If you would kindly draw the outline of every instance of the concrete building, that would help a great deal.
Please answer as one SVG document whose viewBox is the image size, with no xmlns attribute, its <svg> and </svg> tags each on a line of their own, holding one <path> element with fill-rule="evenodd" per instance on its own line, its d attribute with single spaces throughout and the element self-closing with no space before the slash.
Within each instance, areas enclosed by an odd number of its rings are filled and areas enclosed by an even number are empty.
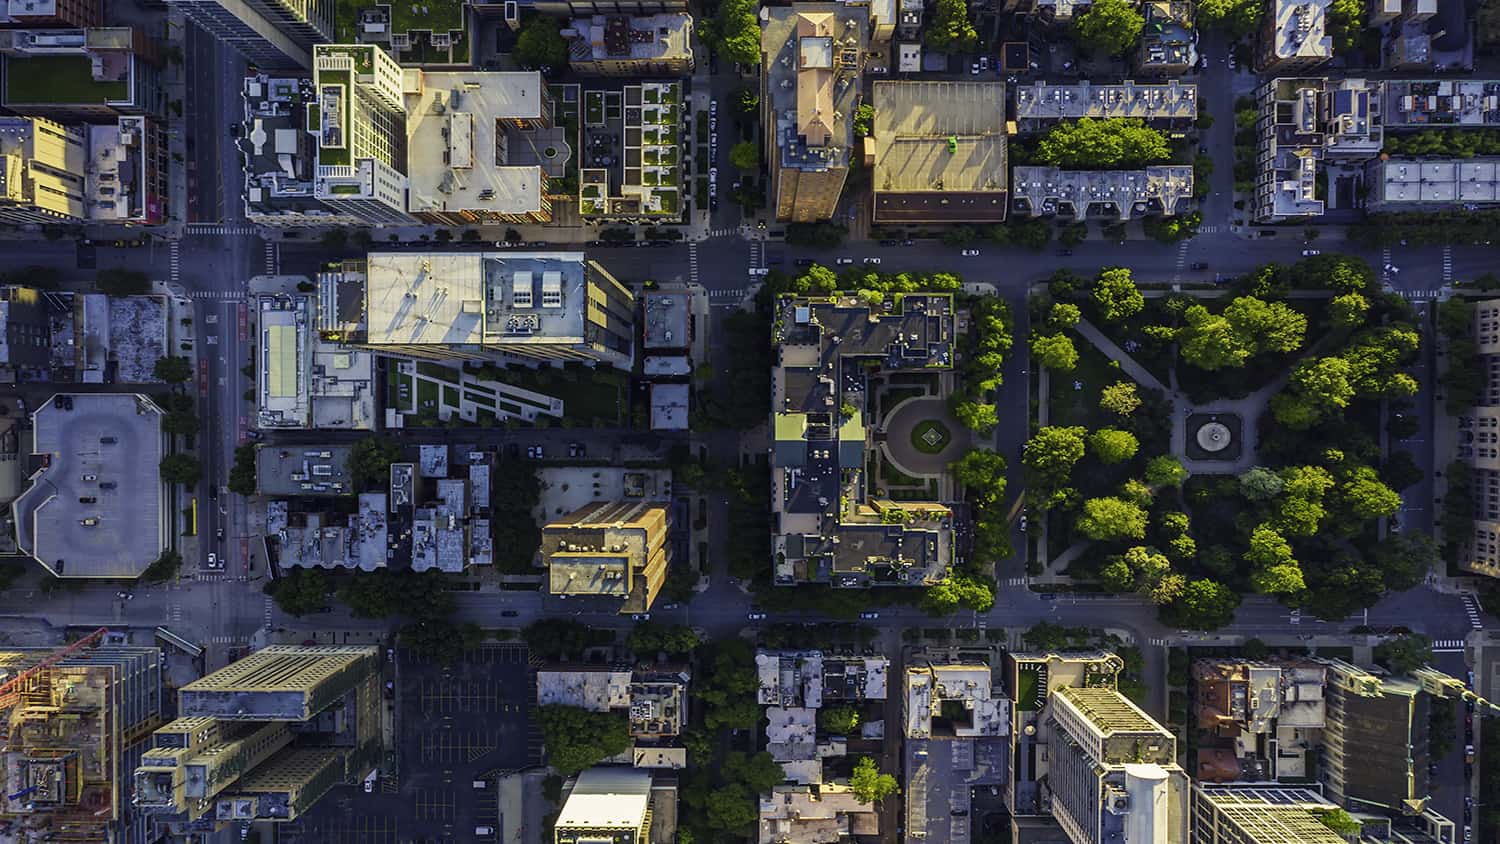
<svg viewBox="0 0 1500 844">
<path fill-rule="evenodd" d="M 1333 56 L 1332 38 L 1327 31 L 1327 17 L 1331 0 L 1267 0 L 1268 5 L 1257 44 L 1256 69 L 1263 72 L 1290 73 L 1307 72 L 1329 61 Z"/>
<path fill-rule="evenodd" d="M 296 510 L 288 500 L 279 499 L 267 501 L 265 535 L 275 561 L 282 569 L 297 568 L 357 569 L 369 572 L 386 567 L 393 553 L 386 495 L 382 493 L 360 493 L 356 512 L 351 514 L 326 509 L 308 510 L 300 500 Z"/>
<path fill-rule="evenodd" d="M 1392 80 L 1381 81 L 1379 101 L 1385 127 L 1394 130 L 1430 128 L 1500 127 L 1500 80 L 1466 79 Z"/>
<path fill-rule="evenodd" d="M 653 802 L 658 798 L 653 792 L 653 780 L 650 771 L 619 767 L 594 767 L 580 773 L 565 786 L 562 808 L 554 824 L 553 844 L 590 844 L 600 840 L 635 844 L 646 844 L 653 841 Z"/>
<path fill-rule="evenodd" d="M 470 16 L 471 6 L 479 6 L 483 3 L 453 2 L 403 5 L 395 2 L 360 7 L 353 24 L 358 42 L 378 44 L 404 67 L 467 67 L 476 63 L 472 48 L 473 31 Z"/>
<path fill-rule="evenodd" d="M 1047 813 L 1046 793 L 1050 764 L 1052 693 L 1066 687 L 1114 688 L 1125 664 L 1120 657 L 1107 651 L 1072 651 L 1062 654 L 1050 652 L 1013 652 L 1006 655 L 1004 663 L 1005 681 L 1012 700 L 1011 757 L 1014 761 L 1013 776 L 1007 777 L 1003 793 L 1006 807 L 1020 824 L 1024 820 L 1030 829 L 1049 829 L 1057 841 L 1066 841 L 1066 836 Z"/>
<path fill-rule="evenodd" d="M 87 133 L 82 127 L 64 126 L 44 118 L 8 116 L 0 118 L 0 220 L 12 224 L 73 222 L 85 219 L 87 215 L 85 172 L 88 149 Z"/>
<path fill-rule="evenodd" d="M 1322 732 L 1326 724 L 1326 703 L 1324 697 L 1325 667 L 1313 662 L 1268 663 L 1204 658 L 1193 663 L 1196 694 L 1196 726 L 1199 732 L 1196 780 L 1208 782 L 1230 781 L 1305 780 L 1315 776 L 1315 748 L 1322 744 Z"/>
<path fill-rule="evenodd" d="M 259 338 L 257 367 L 257 428 L 265 429 L 313 429 L 374 430 L 376 422 L 374 357 L 370 352 L 323 339 L 316 327 L 317 299 L 311 294 L 285 293 L 255 297 L 254 304 Z"/>
<path fill-rule="evenodd" d="M 772 486 L 774 577 L 778 585 L 823 581 L 837 587 L 932 584 L 945 578 L 954 557 L 952 510 L 940 502 L 893 501 L 870 494 L 863 474 L 874 399 L 867 394 L 868 377 L 883 372 L 920 371 L 930 373 L 953 366 L 954 316 L 952 296 L 909 294 L 890 312 L 848 296 L 816 299 L 787 297 L 778 302 L 773 342 L 778 358 L 772 374 Z"/>
<path fill-rule="evenodd" d="M 691 387 L 685 383 L 652 383 L 650 387 L 650 417 L 652 430 L 672 430 L 685 431 L 690 428 L 690 405 Z"/>
<path fill-rule="evenodd" d="M 652 748 L 673 746 L 688 718 L 688 670 L 622 670 L 591 666 L 546 668 L 536 672 L 537 704 L 574 706 L 594 712 L 622 712 L 628 719 L 628 731 L 635 745 L 631 758 L 646 761 L 652 760 Z M 637 767 L 659 767 L 654 764 L 644 765 L 637 763 Z"/>
<path fill-rule="evenodd" d="M 166 0 L 169 6 L 180 11 L 207 33 L 241 53 L 247 60 L 263 70 L 307 69 L 311 67 L 314 45 L 334 40 L 337 0 Z"/>
<path fill-rule="evenodd" d="M 874 126 L 865 146 L 873 155 L 873 204 L 873 217 L 875 224 L 951 223 L 998 223 L 1005 219 L 1007 175 L 1004 82 L 876 82 L 873 87 Z"/>
<path fill-rule="evenodd" d="M 0 53 L 3 57 L 4 87 L 0 94 L 0 105 L 17 114 L 46 117 L 61 122 L 111 122 L 120 115 L 161 115 L 167 105 L 155 45 L 142 31 L 126 27 L 98 27 L 66 30 L 0 30 Z"/>
<path fill-rule="evenodd" d="M 1377 156 L 1383 143 L 1383 126 L 1377 84 L 1368 80 L 1352 78 L 1335 81 L 1322 78 L 1276 78 L 1257 88 L 1257 174 L 1251 214 L 1257 222 L 1267 223 L 1322 216 L 1325 206 L 1324 188 L 1319 188 L 1319 174 L 1324 162 L 1357 163 Z"/>
<path fill-rule="evenodd" d="M 368 224 L 405 224 L 415 221 L 407 212 L 407 140 L 402 69 L 381 48 L 372 45 L 317 45 L 314 49 L 314 90 L 318 101 L 308 105 L 308 127 L 317 137 L 317 162 L 312 195 L 337 213 L 348 214 Z"/>
<path fill-rule="evenodd" d="M 41 291 L 30 287 L 0 286 L 0 382 L 13 383 L 22 380 L 43 380 L 50 374 L 51 354 L 51 320 Z"/>
<path fill-rule="evenodd" d="M 673 551 L 668 540 L 670 515 L 667 507 L 656 503 L 600 503 L 588 505 L 543 526 L 540 553 L 548 571 L 548 590 L 551 595 L 596 596 L 619 601 L 620 614 L 648 612 L 665 580 Z"/>
<path fill-rule="evenodd" d="M 130 803 L 127 783 L 147 737 L 162 721 L 161 653 L 157 648 L 104 643 L 102 630 L 60 650 L 15 650 L 0 652 L 0 727 L 0 764 L 4 764 L 5 796 L 0 801 L 0 817 L 13 841 L 69 840 L 102 842 L 147 840 L 144 822 Z"/>
<path fill-rule="evenodd" d="M 1314 787 L 1270 784 L 1216 785 L 1200 783 L 1193 785 L 1193 809 L 1192 822 L 1193 840 L 1199 844 L 1345 844 L 1348 840 L 1323 823 L 1322 816 L 1340 808 L 1328 800 Z"/>
<path fill-rule="evenodd" d="M 690 43 L 693 31 L 693 18 L 684 12 L 671 14 L 635 15 L 602 13 L 572 20 L 565 35 L 569 40 L 569 67 L 579 74 L 618 76 L 684 76 L 693 72 L 694 60 Z"/>
<path fill-rule="evenodd" d="M 381 720 L 380 650 L 372 646 L 269 646 L 180 688 L 177 719 L 154 731 L 152 748 L 144 753 L 134 775 L 134 804 L 162 825 L 179 829 L 203 819 L 210 823 L 297 820 L 334 786 L 359 782 L 379 764 L 384 748 Z"/>
<path fill-rule="evenodd" d="M 834 704 L 859 703 L 869 700 L 884 700 L 887 696 L 889 659 L 882 657 L 840 657 L 817 650 L 799 651 L 774 651 L 758 650 L 755 659 L 758 679 L 757 702 L 761 705 L 818 709 L 827 701 Z"/>
<path fill-rule="evenodd" d="M 599 105 L 596 126 L 620 125 L 619 170 L 606 167 L 584 167 L 579 170 L 579 215 L 590 221 L 648 222 L 669 222 L 681 219 L 685 206 L 683 202 L 684 186 L 688 181 L 684 164 L 684 138 L 680 130 L 683 115 L 681 83 L 673 81 L 627 85 L 618 93 L 619 105 Z M 597 95 L 613 100 L 615 92 L 585 92 L 585 120 Z M 618 124 L 606 113 L 620 107 Z"/>
<path fill-rule="evenodd" d="M 1120 84 L 1100 85 L 1084 82 L 1068 85 L 1055 85 L 1039 82 L 1017 88 L 1015 92 L 1016 118 L 1020 131 L 1027 133 L 1041 131 L 1063 120 L 1072 120 L 1086 117 L 1099 119 L 1120 118 L 1138 119 L 1162 128 L 1185 128 L 1196 120 L 1198 112 L 1197 86 L 1172 80 L 1159 83 L 1142 83 L 1126 80 Z"/>
<path fill-rule="evenodd" d="M 1013 169 L 1013 207 L 1016 213 L 1031 216 L 1047 216 L 1056 215 L 1078 219 L 1102 219 L 1121 222 L 1144 216 L 1172 216 L 1187 211 L 1194 198 L 1194 174 L 1192 166 L 1150 166 L 1142 170 L 1092 171 L 1066 171 L 1053 167 L 1018 166 Z"/>
<path fill-rule="evenodd" d="M 1115 689 L 1095 687 L 1068 687 L 1052 692 L 1049 782 L 1053 815 L 1075 844 L 1099 844 L 1122 840 L 1144 844 L 1185 844 L 1188 840 L 1189 780 L 1176 761 L 1176 741 L 1172 734 Z"/>
<path fill-rule="evenodd" d="M 363 309 L 352 341 L 383 354 L 421 358 L 504 361 L 513 357 L 541 361 L 584 361 L 629 369 L 634 361 L 635 296 L 595 261 L 578 252 L 504 252 L 370 253 L 363 273 L 347 272 L 319 282 L 331 288 L 342 282 L 362 283 Z"/>
<path fill-rule="evenodd" d="M 318 142 L 308 115 L 316 113 L 317 95 L 310 78 L 258 76 L 246 76 L 243 87 L 244 119 L 240 136 L 236 141 L 245 162 L 243 198 L 246 219 L 264 226 L 329 225 L 351 226 L 360 224 L 363 218 L 347 211 L 337 211 L 316 197 Z"/>
<path fill-rule="evenodd" d="M 551 127 L 552 105 L 547 86 L 539 72 L 439 72 L 408 68 L 402 72 L 406 131 L 407 210 L 423 222 L 452 225 L 479 223 L 547 223 L 553 218 L 546 191 L 545 149 L 558 144 L 539 134 Z"/>
<path fill-rule="evenodd" d="M 786 784 L 774 786 L 771 791 L 760 796 L 757 844 L 834 844 L 866 837 L 873 839 L 880 834 L 879 812 L 875 803 L 861 803 L 847 785 L 826 783 L 819 785 Z"/>
<path fill-rule="evenodd" d="M 1197 31 L 1193 24 L 1194 4 L 1188 0 L 1154 0 L 1143 4 L 1142 11 L 1145 22 L 1134 57 L 1135 70 L 1137 74 L 1150 77 L 1179 76 L 1191 71 L 1200 59 L 1197 49 Z"/>
<path fill-rule="evenodd" d="M 688 349 L 692 340 L 692 317 L 690 311 L 690 293 L 686 291 L 648 291 L 641 295 L 643 319 L 643 349 L 646 354 L 660 354 Z"/>
<path fill-rule="evenodd" d="M 1009 779 L 1011 707 L 995 671 L 996 652 L 985 645 L 942 653 L 914 653 L 907 656 L 902 703 L 905 805 L 902 820 L 905 844 L 968 840 L 974 813 L 971 799 L 976 792 L 998 787 Z"/>
<path fill-rule="evenodd" d="M 1321 779 L 1331 800 L 1351 810 L 1369 810 L 1408 816 L 1423 815 L 1431 795 L 1431 782 L 1427 764 L 1430 696 L 1420 683 L 1408 678 L 1381 678 L 1340 660 L 1328 660 L 1327 721 L 1321 758 Z"/>
<path fill-rule="evenodd" d="M 0 23 L 13 24 L 29 27 L 86 27 L 99 26 L 103 24 L 102 12 L 103 0 L 0 0 Z"/>
<path fill-rule="evenodd" d="M 859 100 L 862 56 L 866 48 L 869 7 L 837 3 L 800 3 L 792 6 L 766 7 L 762 31 L 762 83 L 761 98 L 765 128 L 762 148 L 767 151 L 773 205 L 777 220 L 803 222 L 831 219 L 845 181 L 854 142 L 852 118 Z"/>
<path fill-rule="evenodd" d="M 353 493 L 347 462 L 353 449 L 349 446 L 331 445 L 292 445 L 276 446 L 265 445 L 256 447 L 257 494 L 274 496 L 338 496 Z"/>
<path fill-rule="evenodd" d="M 93 222 L 151 226 L 163 224 L 169 217 L 169 145 L 164 125 L 154 117 L 121 116 L 111 125 L 89 126 L 89 154 L 85 183 L 89 219 Z"/>
<path fill-rule="evenodd" d="M 1460 542 L 1459 566 L 1464 571 L 1500 578 L 1500 299 L 1474 300 L 1474 339 L 1481 370 L 1485 378 L 1485 387 L 1478 405 L 1470 409 L 1472 421 L 1467 429 L 1473 443 L 1459 446 L 1458 456 L 1471 466 L 1471 491 L 1475 505 L 1473 533 Z"/>
<path fill-rule="evenodd" d="M 38 560 L 52 576 L 71 578 L 136 578 L 169 547 L 174 514 L 167 507 L 167 488 L 157 468 L 168 447 L 162 428 L 163 411 L 144 395 L 121 393 L 59 394 L 42 404 L 32 415 L 35 441 L 29 487 L 11 504 L 20 550 Z"/>
<path fill-rule="evenodd" d="M 1370 191 L 1367 207 L 1373 212 L 1387 212 L 1471 210 L 1500 203 L 1500 158 L 1484 158 L 1438 159 L 1424 158 L 1420 159 L 1376 159 L 1365 165 L 1366 183 Z"/>
</svg>

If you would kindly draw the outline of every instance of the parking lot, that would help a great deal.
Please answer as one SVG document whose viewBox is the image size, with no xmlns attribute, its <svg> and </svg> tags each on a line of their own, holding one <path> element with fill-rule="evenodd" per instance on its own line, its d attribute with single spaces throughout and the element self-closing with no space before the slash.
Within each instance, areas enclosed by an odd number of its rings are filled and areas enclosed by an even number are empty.
<svg viewBox="0 0 1500 844">
<path fill-rule="evenodd" d="M 319 803 L 312 813 L 286 827 L 283 842 L 310 844 L 494 841 L 493 836 L 476 836 L 476 827 L 497 827 L 499 809 L 495 780 L 499 774 L 539 763 L 541 754 L 540 733 L 533 727 L 529 713 L 535 698 L 534 680 L 523 644 L 492 644 L 468 653 L 462 661 L 447 667 L 404 652 L 398 654 L 397 720 L 401 771 L 397 779 L 383 778 L 371 795 L 356 786 L 341 787 Z M 486 781 L 482 789 L 473 788 L 476 780 Z"/>
</svg>

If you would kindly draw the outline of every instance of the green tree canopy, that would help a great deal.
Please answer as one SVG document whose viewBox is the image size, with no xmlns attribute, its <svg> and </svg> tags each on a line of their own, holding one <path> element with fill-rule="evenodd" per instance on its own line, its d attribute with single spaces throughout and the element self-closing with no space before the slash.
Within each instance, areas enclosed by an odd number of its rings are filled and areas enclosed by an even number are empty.
<svg viewBox="0 0 1500 844">
<path fill-rule="evenodd" d="M 977 448 L 966 452 L 963 457 L 949 465 L 949 469 L 957 482 L 964 486 L 971 500 L 981 506 L 988 506 L 1004 495 L 1006 484 L 1006 462 L 1004 457 L 991 449 Z"/>
<path fill-rule="evenodd" d="M 1375 471 L 1368 467 L 1359 467 L 1348 473 L 1339 486 L 1339 497 L 1344 505 L 1359 519 L 1370 519 L 1391 516 L 1401 507 L 1400 495 L 1380 481 Z"/>
<path fill-rule="evenodd" d="M 922 608 L 932 616 L 950 615 L 961 607 L 985 613 L 994 606 L 994 586 L 985 580 L 959 572 L 952 572 L 947 579 L 926 588 L 921 604 Z"/>
<path fill-rule="evenodd" d="M 1077 325 L 1081 318 L 1081 309 L 1075 304 L 1064 302 L 1056 302 L 1051 307 L 1047 319 L 1047 326 L 1056 331 L 1061 331 Z"/>
<path fill-rule="evenodd" d="M 1031 341 L 1032 354 L 1040 364 L 1057 372 L 1068 372 L 1073 370 L 1078 363 L 1079 355 L 1071 338 L 1064 334 L 1033 334 Z"/>
<path fill-rule="evenodd" d="M 1189 307 L 1183 313 L 1185 324 L 1178 334 L 1181 354 L 1184 360 L 1200 368 L 1210 370 L 1242 366 L 1253 355 L 1268 352 L 1290 352 L 1302 346 L 1307 325 L 1306 318 L 1300 313 L 1279 302 L 1267 302 L 1254 297 L 1239 297 L 1232 301 L 1221 314 L 1213 314 L 1205 306 L 1196 304 Z"/>
<path fill-rule="evenodd" d="M 1077 41 L 1081 48 L 1113 56 L 1122 54 L 1134 47 L 1144 26 L 1144 18 L 1128 0 L 1095 0 L 1088 10 L 1076 18 L 1074 24 Z"/>
<path fill-rule="evenodd" d="M 1144 299 L 1127 268 L 1116 267 L 1103 270 L 1097 279 L 1093 292 L 1093 299 L 1099 310 L 1101 317 L 1106 321 L 1114 321 L 1126 318 L 1140 312 L 1144 306 Z"/>
<path fill-rule="evenodd" d="M 866 137 L 872 132 L 875 115 L 875 110 L 872 104 L 866 102 L 860 104 L 856 109 L 853 124 L 853 129 L 856 137 Z"/>
<path fill-rule="evenodd" d="M 185 356 L 165 356 L 158 359 L 153 367 L 153 376 L 158 380 L 173 384 L 186 382 L 193 377 L 193 368 L 191 363 Z"/>
<path fill-rule="evenodd" d="M 753 0 L 725 0 L 719 4 L 715 17 L 706 20 L 701 34 L 713 47 L 719 56 L 729 61 L 745 65 L 758 65 L 760 61 L 760 30 L 757 14 L 758 4 Z"/>
<path fill-rule="evenodd" d="M 1099 405 L 1102 409 L 1107 410 L 1122 416 L 1128 416 L 1140 407 L 1141 403 L 1136 383 L 1129 381 L 1120 381 L 1102 388 Z"/>
<path fill-rule="evenodd" d="M 1428 637 L 1414 633 L 1408 633 L 1383 642 L 1374 649 L 1373 656 L 1377 663 L 1383 665 L 1396 674 L 1408 673 L 1429 663 L 1431 659 L 1432 643 Z"/>
<path fill-rule="evenodd" d="M 604 759 L 624 752 L 629 746 L 628 721 L 623 712 L 592 712 L 581 707 L 551 704 L 538 707 L 536 713 L 542 731 L 549 764 L 563 777 L 569 777 L 596 764 Z"/>
<path fill-rule="evenodd" d="M 248 444 L 236 447 L 234 462 L 229 474 L 228 487 L 230 491 L 243 496 L 255 495 L 257 488 L 257 475 L 255 451 L 255 445 Z"/>
<path fill-rule="evenodd" d="M 851 790 L 857 800 L 866 804 L 878 802 L 886 797 L 896 794 L 899 790 L 898 783 L 893 775 L 881 773 L 872 757 L 862 756 L 856 763 L 849 782 Z"/>
<path fill-rule="evenodd" d="M 569 52 L 568 41 L 560 34 L 561 24 L 560 19 L 540 14 L 532 14 L 523 22 L 512 56 L 521 66 L 534 69 L 549 68 L 553 71 L 560 71 L 567 65 Z"/>
<path fill-rule="evenodd" d="M 660 652 L 673 656 L 687 655 L 699 646 L 701 639 L 692 628 L 685 625 L 666 625 L 648 621 L 637 625 L 627 637 L 627 645 L 639 658 L 650 659 Z"/>
<path fill-rule="evenodd" d="M 1086 428 L 1080 427 L 1047 426 L 1040 429 L 1023 447 L 1023 463 L 1046 486 L 1059 486 L 1067 482 L 1074 465 L 1084 456 Z"/>
<path fill-rule="evenodd" d="M 818 725 L 824 732 L 835 735 L 852 735 L 858 728 L 861 722 L 860 712 L 852 706 L 835 706 L 820 708 L 817 718 Z"/>
<path fill-rule="evenodd" d="M 1197 22 L 1205 28 L 1221 30 L 1227 32 L 1232 40 L 1237 40 L 1256 31 L 1264 14 L 1265 4 L 1256 0 L 1202 0 L 1197 7 Z"/>
<path fill-rule="evenodd" d="M 752 171 L 758 169 L 760 165 L 760 145 L 753 141 L 743 141 L 735 144 L 731 147 L 729 154 L 729 161 L 735 167 L 741 170 Z"/>
<path fill-rule="evenodd" d="M 1111 464 L 1123 462 L 1134 457 L 1140 445 L 1134 434 L 1120 429 L 1104 428 L 1090 434 L 1088 443 L 1091 451 L 1102 463 Z"/>
<path fill-rule="evenodd" d="M 159 465 L 160 474 L 161 478 L 169 483 L 182 484 L 190 487 L 196 485 L 202 476 L 202 465 L 198 459 L 186 454 L 169 454 L 162 458 Z"/>
<path fill-rule="evenodd" d="M 1365 323 L 1370 305 L 1367 298 L 1356 291 L 1335 296 L 1329 303 L 1329 314 L 1331 323 L 1337 328 L 1348 330 L 1359 327 Z"/>
<path fill-rule="evenodd" d="M 1253 501 L 1262 501 L 1271 499 L 1280 494 L 1284 486 L 1282 478 L 1273 471 L 1263 467 L 1252 467 L 1238 477 L 1241 494 Z"/>
<path fill-rule="evenodd" d="M 1086 117 L 1073 121 L 1063 121 L 1046 132 L 1037 142 L 1036 163 L 1068 169 L 1127 169 L 1167 162 L 1171 156 L 1171 150 L 1165 135 L 1134 118 L 1108 118 L 1100 119 Z"/>
<path fill-rule="evenodd" d="M 1077 521 L 1078 531 L 1095 540 L 1108 540 L 1125 538 L 1144 539 L 1147 522 L 1147 512 L 1136 503 L 1117 497 L 1101 497 L 1087 500 L 1084 505 L 1084 512 Z"/>
<path fill-rule="evenodd" d="M 933 17 L 927 25 L 924 38 L 926 44 L 930 49 L 947 53 L 961 53 L 973 51 L 978 39 L 978 34 L 970 20 L 966 0 L 936 0 Z"/>
<path fill-rule="evenodd" d="M 1202 630 L 1214 630 L 1231 623 L 1241 598 L 1232 590 L 1214 580 L 1201 579 L 1188 582 L 1179 596 L 1163 608 L 1163 618 L 1168 623 L 1184 628 Z"/>
<path fill-rule="evenodd" d="M 328 594 L 331 590 L 327 575 L 320 569 L 294 568 L 279 579 L 268 581 L 265 588 L 282 611 L 294 616 L 300 616 L 320 611 L 327 605 Z"/>
<path fill-rule="evenodd" d="M 770 753 L 764 751 L 751 754 L 733 751 L 725 755 L 722 768 L 723 775 L 730 781 L 741 783 L 750 791 L 757 794 L 768 792 L 787 778 L 782 765 L 774 760 Z"/>
<path fill-rule="evenodd" d="M 401 458 L 401 445 L 393 439 L 381 437 L 365 437 L 355 442 L 351 448 L 347 463 L 347 467 L 354 489 L 361 490 L 373 487 L 382 487 L 388 484 L 390 465 Z"/>
<path fill-rule="evenodd" d="M 993 403 L 978 402 L 966 399 L 956 392 L 950 400 L 950 411 L 959 422 L 971 430 L 982 435 L 988 435 L 998 424 L 997 408 Z"/>
<path fill-rule="evenodd" d="M 1145 472 L 1146 482 L 1154 486 L 1179 486 L 1186 480 L 1188 473 L 1186 469 L 1178 459 L 1170 455 L 1162 455 L 1149 460 Z"/>
</svg>

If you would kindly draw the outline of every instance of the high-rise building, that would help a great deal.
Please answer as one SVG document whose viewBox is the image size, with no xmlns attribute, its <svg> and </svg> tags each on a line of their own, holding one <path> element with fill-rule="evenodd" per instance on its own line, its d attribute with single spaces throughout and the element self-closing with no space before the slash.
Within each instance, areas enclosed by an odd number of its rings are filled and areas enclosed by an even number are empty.
<svg viewBox="0 0 1500 844">
<path fill-rule="evenodd" d="M 43 27 L 86 27 L 102 25 L 103 0 L 0 0 L 0 24 Z"/>
<path fill-rule="evenodd" d="M 0 286 L 0 371 L 5 373 L 9 382 L 32 379 L 49 372 L 51 361 L 51 327 L 49 309 L 40 290 L 22 286 Z"/>
<path fill-rule="evenodd" d="M 145 841 L 143 825 L 130 805 L 125 783 L 150 731 L 160 724 L 162 684 L 159 650 L 154 647 L 102 644 L 106 633 L 102 629 L 59 651 L 29 650 L 0 652 L 0 717 L 3 721 L 0 743 L 4 797 L 0 801 L 0 816 L 12 841 L 58 840 L 56 831 L 67 830 L 68 841 Z"/>
<path fill-rule="evenodd" d="M 140 30 L 122 26 L 63 30 L 0 30 L 0 50 L 4 64 L 4 84 L 0 94 L 0 104 L 14 113 L 47 117 L 62 122 L 112 122 L 120 115 L 160 115 L 167 106 L 155 44 Z"/>
<path fill-rule="evenodd" d="M 87 134 L 79 127 L 64 126 L 45 118 L 8 116 L 0 118 L 0 220 L 13 224 L 81 221 L 86 216 L 84 172 L 87 158 Z"/>
<path fill-rule="evenodd" d="M 377 766 L 383 752 L 379 648 L 367 646 L 270 646 L 180 688 L 178 718 L 154 731 L 154 746 L 144 753 L 134 775 L 135 806 L 168 824 L 189 823 L 205 817 L 216 821 L 255 820 L 288 821 L 297 819 L 333 786 L 359 781 Z"/>
<path fill-rule="evenodd" d="M 1346 844 L 1347 839 L 1324 823 L 1323 816 L 1340 809 L 1324 797 L 1316 788 L 1265 783 L 1234 785 L 1199 784 L 1193 786 L 1192 833 L 1196 844 Z"/>
<path fill-rule="evenodd" d="M 540 552 L 548 570 L 549 593 L 558 595 L 603 597 L 620 600 L 620 614 L 648 612 L 665 580 L 671 559 L 669 510 L 663 504 L 650 502 L 595 502 L 543 526 Z"/>
<path fill-rule="evenodd" d="M 168 0 L 168 5 L 180 10 L 201 29 L 240 52 L 246 59 L 263 70 L 311 67 L 313 46 L 334 40 L 337 0 Z"/>
<path fill-rule="evenodd" d="M 776 220 L 806 222 L 832 218 L 845 181 L 854 144 L 853 119 L 859 99 L 861 62 L 866 47 L 869 7 L 830 3 L 800 3 L 789 6 L 765 7 L 761 40 L 763 63 L 761 98 L 765 128 L 762 147 L 768 159 Z"/>
<path fill-rule="evenodd" d="M 1051 693 L 1052 721 L 1048 783 L 1052 791 L 1052 814 L 1075 844 L 1103 844 L 1122 840 L 1138 844 L 1182 844 L 1187 841 L 1189 799 L 1187 774 L 1177 765 L 1175 736 L 1113 688 L 1067 687 Z"/>
<path fill-rule="evenodd" d="M 407 143 L 402 70 L 386 52 L 373 45 L 317 45 L 314 49 L 314 90 L 316 102 L 308 103 L 307 126 L 317 137 L 317 160 L 313 196 L 336 213 L 348 214 L 370 224 L 395 224 L 415 221 L 407 212 Z"/>
<path fill-rule="evenodd" d="M 1406 678 L 1381 678 L 1340 660 L 1329 660 L 1325 731 L 1320 773 L 1331 800 L 1350 809 L 1365 808 L 1409 816 L 1422 815 L 1430 798 L 1431 782 L 1427 764 L 1430 696 L 1420 683 Z"/>
</svg>

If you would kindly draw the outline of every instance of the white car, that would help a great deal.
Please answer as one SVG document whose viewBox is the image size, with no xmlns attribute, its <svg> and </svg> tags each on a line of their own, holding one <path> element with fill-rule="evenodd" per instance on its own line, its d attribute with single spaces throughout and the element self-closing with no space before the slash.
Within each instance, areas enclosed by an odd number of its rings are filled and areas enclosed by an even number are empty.
<svg viewBox="0 0 1500 844">
<path fill-rule="evenodd" d="M 850 265 L 854 263 L 854 259 L 850 257 L 840 257 L 836 259 L 836 265 Z"/>
<path fill-rule="evenodd" d="M 1309 257 L 1321 255 L 1320 250 L 1310 249 L 1306 249 L 1301 252 L 1302 257 Z"/>
<path fill-rule="evenodd" d="M 880 614 L 877 612 L 862 612 L 859 617 L 863 620 L 874 620 L 878 619 Z"/>
<path fill-rule="evenodd" d="M 966 257 L 976 257 L 980 255 L 980 250 L 976 249 L 965 249 L 961 251 L 961 256 Z"/>
<path fill-rule="evenodd" d="M 881 258 L 872 256 L 870 257 L 865 257 L 862 261 L 866 264 L 875 265 L 879 265 L 881 262 Z"/>
<path fill-rule="evenodd" d="M 220 566 L 216 552 L 210 552 L 207 557 L 207 566 L 212 569 Z"/>
<path fill-rule="evenodd" d="M 747 619 L 751 621 L 760 621 L 766 619 L 766 614 L 762 612 L 752 612 L 747 615 Z"/>
<path fill-rule="evenodd" d="M 717 107 L 717 100 L 711 100 L 709 112 L 711 116 L 716 115 Z"/>
</svg>

